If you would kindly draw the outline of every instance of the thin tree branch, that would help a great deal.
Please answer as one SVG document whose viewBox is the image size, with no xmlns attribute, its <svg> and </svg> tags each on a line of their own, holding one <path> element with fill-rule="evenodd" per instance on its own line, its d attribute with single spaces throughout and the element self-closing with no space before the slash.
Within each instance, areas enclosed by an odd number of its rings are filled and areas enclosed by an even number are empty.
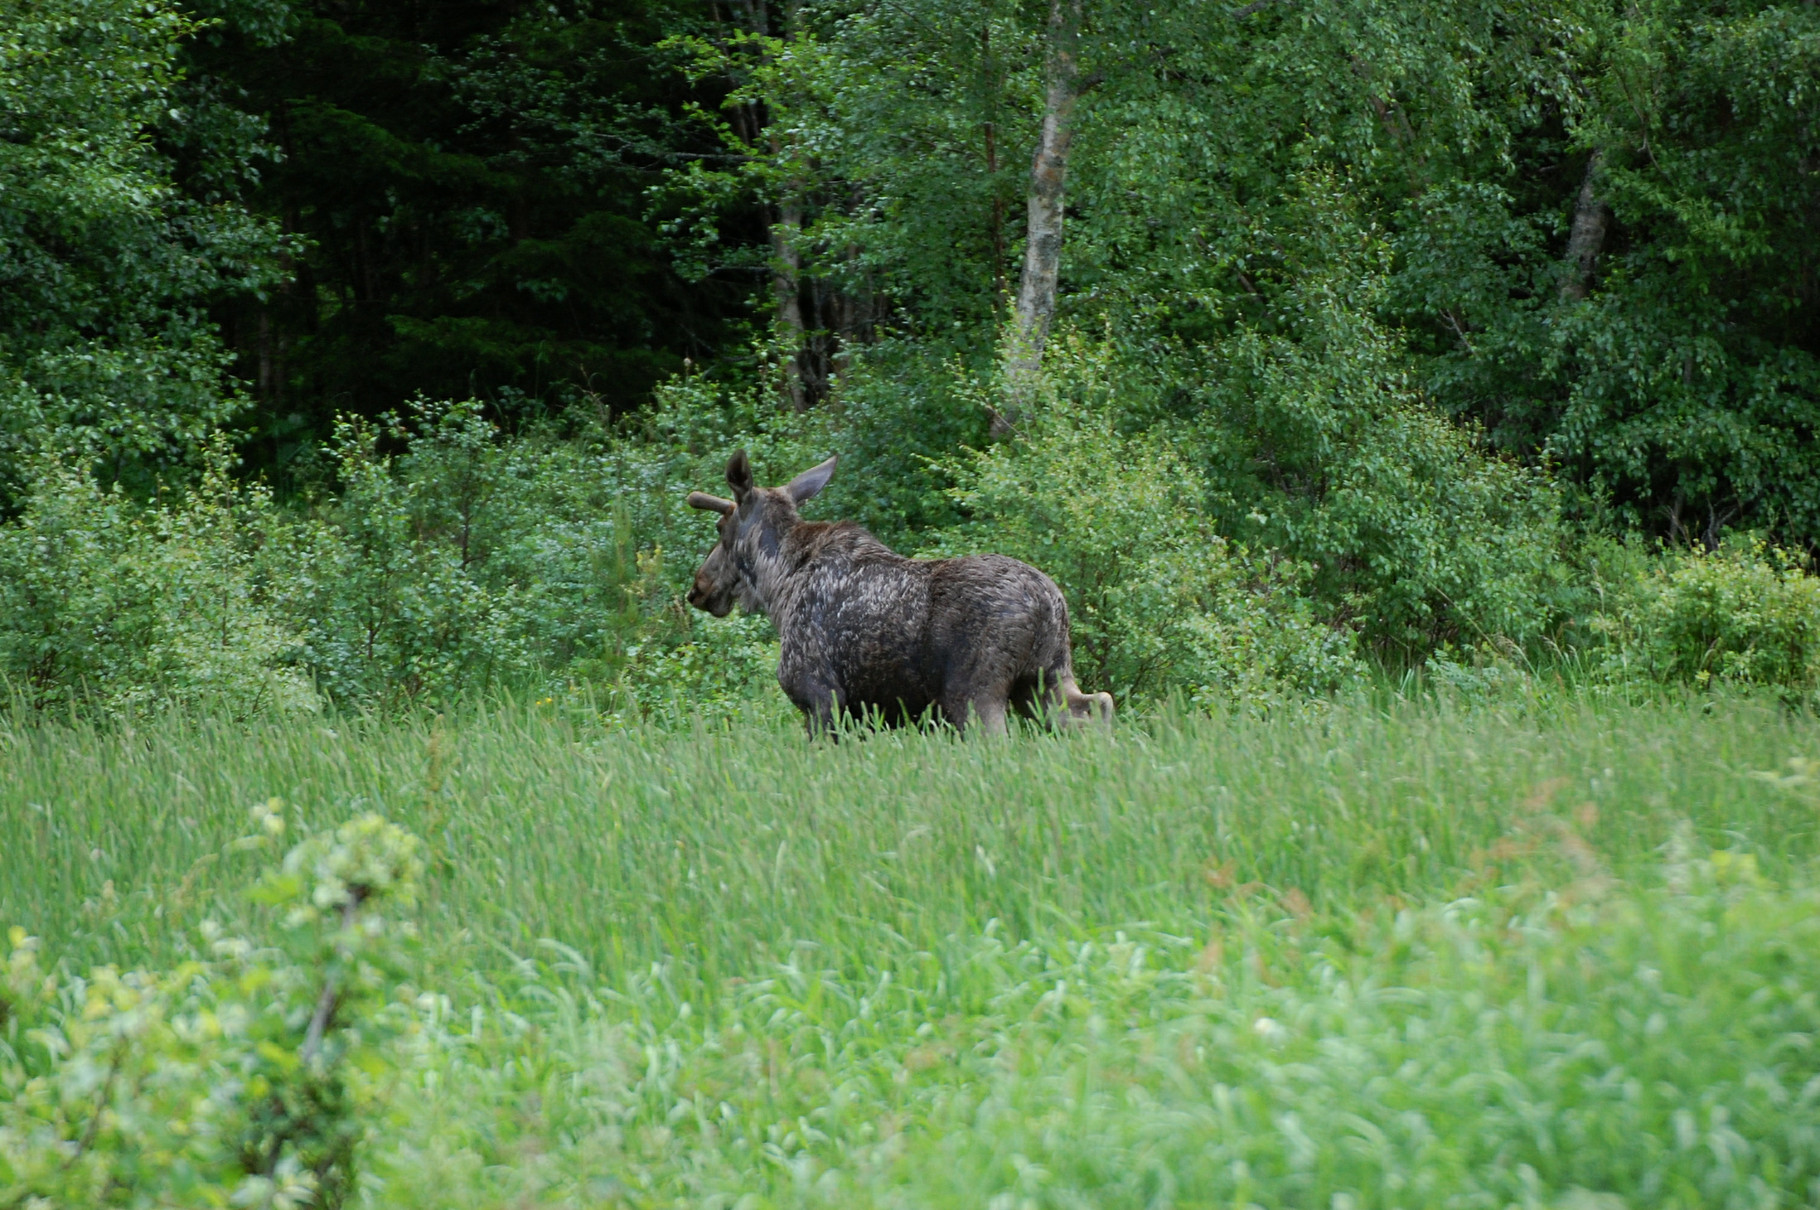
<svg viewBox="0 0 1820 1210">
<path fill-rule="evenodd" d="M 320 1052 L 327 1031 L 341 1002 L 342 996 L 339 976 L 332 971 L 325 981 L 307 1029 L 299 1057 L 307 1067 Z M 360 905 L 366 897 L 365 888 L 351 887 L 348 900 L 342 907 L 341 925 L 344 930 L 352 928 Z"/>
</svg>

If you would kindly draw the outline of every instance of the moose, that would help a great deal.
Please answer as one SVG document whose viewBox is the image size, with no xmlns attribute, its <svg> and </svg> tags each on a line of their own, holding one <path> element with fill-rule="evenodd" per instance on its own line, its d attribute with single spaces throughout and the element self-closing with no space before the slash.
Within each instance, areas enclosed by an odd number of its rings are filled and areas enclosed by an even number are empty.
<svg viewBox="0 0 1820 1210">
<path fill-rule="evenodd" d="M 827 732 L 842 713 L 904 724 L 931 712 L 957 728 L 1006 735 L 1009 710 L 1063 725 L 1111 723 L 1115 709 L 1109 693 L 1082 693 L 1072 672 L 1068 605 L 1054 582 L 1041 571 L 1013 558 L 991 554 L 933 560 L 899 556 L 855 522 L 806 522 L 798 508 L 828 485 L 836 467 L 834 456 L 776 488 L 757 488 L 747 451 L 734 453 L 725 470 L 733 499 L 691 491 L 689 505 L 719 514 L 718 540 L 694 578 L 688 602 L 718 618 L 735 605 L 770 616 L 781 637 L 779 685 L 803 713 L 810 735 Z"/>
</svg>

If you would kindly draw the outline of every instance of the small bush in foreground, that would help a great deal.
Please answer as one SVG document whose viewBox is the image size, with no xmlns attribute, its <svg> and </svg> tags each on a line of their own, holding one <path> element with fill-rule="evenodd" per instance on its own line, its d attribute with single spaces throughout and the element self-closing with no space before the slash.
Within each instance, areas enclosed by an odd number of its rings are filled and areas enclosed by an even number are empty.
<svg viewBox="0 0 1820 1210">
<path fill-rule="evenodd" d="M 416 839 L 372 815 L 303 841 L 259 886 L 256 897 L 283 914 L 275 940 L 256 943 L 204 929 L 211 957 L 158 973 L 100 967 L 81 977 L 63 976 L 42 967 L 35 942 L 15 927 L 0 989 L 0 1206 L 63 1207 L 146 1206 L 337 1207 L 354 1189 L 361 1124 L 347 1074 L 349 1064 L 371 1064 L 373 1038 L 361 1012 L 380 986 L 404 930 L 383 912 L 410 905 L 422 870 Z M 265 833 L 247 839 L 254 846 L 283 830 L 271 803 L 259 814 Z"/>
</svg>

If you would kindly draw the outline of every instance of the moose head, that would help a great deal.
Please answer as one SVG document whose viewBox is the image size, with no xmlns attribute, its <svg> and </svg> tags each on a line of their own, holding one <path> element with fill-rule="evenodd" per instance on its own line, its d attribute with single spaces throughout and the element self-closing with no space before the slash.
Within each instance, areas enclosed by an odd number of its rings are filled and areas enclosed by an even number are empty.
<svg viewBox="0 0 1820 1210">
<path fill-rule="evenodd" d="M 725 617 L 736 602 L 748 611 L 767 612 L 776 586 L 780 547 L 785 537 L 801 520 L 798 507 L 824 488 L 834 473 L 837 457 L 833 456 L 778 488 L 756 488 L 748 453 L 741 449 L 730 458 L 725 475 L 734 497 L 730 500 L 695 491 L 686 497 L 690 506 L 720 514 L 717 542 L 695 576 L 688 598 L 690 604 L 717 617 Z"/>
</svg>

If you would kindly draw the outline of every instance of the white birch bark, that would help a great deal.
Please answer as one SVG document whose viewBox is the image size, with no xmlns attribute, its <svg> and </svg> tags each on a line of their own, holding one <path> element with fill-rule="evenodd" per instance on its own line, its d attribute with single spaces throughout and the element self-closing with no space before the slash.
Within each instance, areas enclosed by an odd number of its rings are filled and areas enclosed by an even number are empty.
<svg viewBox="0 0 1820 1210">
<path fill-rule="evenodd" d="M 994 416 L 993 432 L 1001 436 L 1010 433 L 1032 404 L 1040 375 L 1044 348 L 1054 314 L 1063 241 L 1066 169 L 1073 130 L 1073 113 L 1080 89 L 1077 55 L 1082 0 L 1052 0 L 1047 35 L 1045 104 L 1041 131 L 1033 159 L 1027 198 L 1027 229 L 1024 260 L 1014 309 L 1005 366 L 1008 395 L 1006 412 Z"/>
<path fill-rule="evenodd" d="M 802 220 L 801 203 L 791 200 L 778 206 L 778 220 L 771 227 L 773 292 L 776 305 L 776 324 L 785 352 L 782 367 L 781 391 L 793 411 L 807 410 L 809 401 L 802 369 L 802 360 L 806 337 L 800 298 L 801 253 L 799 244 Z"/>
<path fill-rule="evenodd" d="M 1602 151 L 1595 151 L 1589 159 L 1577 199 L 1567 250 L 1567 272 L 1559 292 L 1563 301 L 1579 301 L 1586 298 L 1605 239 L 1611 216 L 1610 210 L 1598 196 L 1597 187 L 1603 156 Z"/>
</svg>

